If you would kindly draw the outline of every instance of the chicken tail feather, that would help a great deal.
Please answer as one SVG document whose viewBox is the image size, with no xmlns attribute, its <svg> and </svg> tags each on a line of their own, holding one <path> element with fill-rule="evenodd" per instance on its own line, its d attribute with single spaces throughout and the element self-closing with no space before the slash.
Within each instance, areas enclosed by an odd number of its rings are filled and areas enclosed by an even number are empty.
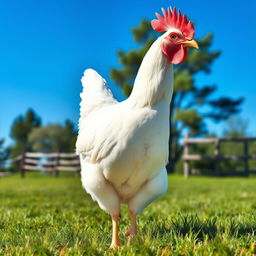
<svg viewBox="0 0 256 256">
<path fill-rule="evenodd" d="M 91 69 L 87 69 L 86 71 L 85 69 L 84 75 L 81 80 L 83 88 L 82 94 L 81 92 L 80 96 L 81 98 L 80 109 L 80 113 L 81 119 L 85 117 L 91 112 L 104 106 L 113 104 L 117 103 L 112 93 L 108 87 L 106 82 L 95 70 Z"/>
</svg>

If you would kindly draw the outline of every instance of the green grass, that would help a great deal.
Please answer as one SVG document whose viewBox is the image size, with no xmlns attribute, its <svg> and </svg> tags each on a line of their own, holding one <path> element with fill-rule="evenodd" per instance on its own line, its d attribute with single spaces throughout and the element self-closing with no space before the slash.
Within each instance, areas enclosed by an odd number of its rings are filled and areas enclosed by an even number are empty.
<svg viewBox="0 0 256 256">
<path fill-rule="evenodd" d="M 79 178 L 71 177 L 61 177 L 57 178 L 44 176 L 40 177 L 34 174 L 30 174 L 23 180 L 17 176 L 0 178 L 0 255 L 160 255 L 164 256 L 169 255 L 256 255 L 256 178 L 222 178 L 192 177 L 188 181 L 178 176 L 169 176 L 169 192 L 146 208 L 138 218 L 139 232 L 138 236 L 129 241 L 122 235 L 128 225 L 127 207 L 122 207 L 122 217 L 120 223 L 120 231 L 122 246 L 116 251 L 108 249 L 111 241 L 111 221 L 109 216 L 100 209 L 82 189 Z"/>
</svg>

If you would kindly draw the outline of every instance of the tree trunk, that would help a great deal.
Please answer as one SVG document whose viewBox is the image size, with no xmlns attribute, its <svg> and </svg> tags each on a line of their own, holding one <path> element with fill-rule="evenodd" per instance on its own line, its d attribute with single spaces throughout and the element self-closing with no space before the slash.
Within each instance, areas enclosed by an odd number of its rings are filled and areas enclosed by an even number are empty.
<svg viewBox="0 0 256 256">
<path fill-rule="evenodd" d="M 173 93 L 172 102 L 171 100 L 170 109 L 170 118 L 169 123 L 170 127 L 169 146 L 169 154 L 168 163 L 166 167 L 168 173 L 174 173 L 175 169 L 174 155 L 173 140 L 174 142 L 173 134 L 174 136 L 173 127 L 173 113 L 174 109 L 175 93 Z"/>
</svg>

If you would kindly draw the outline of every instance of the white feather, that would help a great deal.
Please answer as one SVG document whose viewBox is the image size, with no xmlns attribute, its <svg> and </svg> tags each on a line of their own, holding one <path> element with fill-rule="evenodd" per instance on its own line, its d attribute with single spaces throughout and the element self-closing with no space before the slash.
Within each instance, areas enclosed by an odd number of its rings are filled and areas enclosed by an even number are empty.
<svg viewBox="0 0 256 256">
<path fill-rule="evenodd" d="M 80 109 L 81 117 L 85 117 L 92 111 L 107 105 L 109 105 L 117 103 L 117 102 L 114 98 L 112 93 L 108 87 L 105 80 L 94 70 L 92 69 L 89 69 L 85 70 L 84 75 L 81 80 L 83 86 L 83 90 L 80 96 L 82 100 L 80 104 Z"/>
</svg>

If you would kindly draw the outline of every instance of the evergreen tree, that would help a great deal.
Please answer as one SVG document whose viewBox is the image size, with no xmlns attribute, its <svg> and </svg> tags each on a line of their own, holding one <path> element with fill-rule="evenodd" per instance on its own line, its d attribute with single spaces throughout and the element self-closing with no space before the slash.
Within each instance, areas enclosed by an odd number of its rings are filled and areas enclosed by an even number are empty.
<svg viewBox="0 0 256 256">
<path fill-rule="evenodd" d="M 74 152 L 75 150 L 75 145 L 77 137 L 78 132 L 75 128 L 75 127 L 74 123 L 69 120 L 66 120 L 64 126 L 64 135 L 67 139 L 66 145 L 65 148 L 66 148 L 66 152 Z"/>
<path fill-rule="evenodd" d="M 3 166 L 3 161 L 6 159 L 7 155 L 7 151 L 4 147 L 4 139 L 0 139 L 0 170 Z"/>
<path fill-rule="evenodd" d="M 31 148 L 29 143 L 28 142 L 28 137 L 31 132 L 33 128 L 40 127 L 41 125 L 41 121 L 40 117 L 36 114 L 34 110 L 30 109 L 26 112 L 25 116 L 20 115 L 15 119 L 11 128 L 11 137 L 13 138 L 14 142 L 14 146 L 10 147 L 10 150 L 13 156 L 15 156 L 19 155 L 23 152 L 25 151 L 29 151 Z"/>
<path fill-rule="evenodd" d="M 170 151 L 169 160 L 170 164 L 174 165 L 180 157 L 182 149 L 178 143 L 180 138 L 184 134 L 184 130 L 188 130 L 190 134 L 195 136 L 204 134 L 206 131 L 205 119 L 208 118 L 218 121 L 226 119 L 231 115 L 239 112 L 239 107 L 243 100 L 242 98 L 234 100 L 228 97 L 221 97 L 214 100 L 211 96 L 217 89 L 216 85 L 210 85 L 198 86 L 195 81 L 195 76 L 200 72 L 211 73 L 211 65 L 215 59 L 219 57 L 221 51 L 214 51 L 210 50 L 213 39 L 213 34 L 208 34 L 203 38 L 197 40 L 200 48 L 199 50 L 189 49 L 188 56 L 184 62 L 174 67 L 174 91 L 170 109 Z M 120 69 L 111 69 L 111 78 L 122 90 L 125 96 L 129 96 L 132 90 L 133 83 L 143 58 L 147 51 L 158 36 L 157 32 L 153 31 L 150 24 L 147 20 L 142 20 L 139 27 L 131 29 L 135 41 L 141 46 L 139 50 L 131 50 L 126 53 L 120 50 L 117 52 L 122 68 Z M 174 166 L 169 166 L 169 171 L 174 169 Z M 202 110 L 208 109 L 208 112 Z"/>
</svg>

